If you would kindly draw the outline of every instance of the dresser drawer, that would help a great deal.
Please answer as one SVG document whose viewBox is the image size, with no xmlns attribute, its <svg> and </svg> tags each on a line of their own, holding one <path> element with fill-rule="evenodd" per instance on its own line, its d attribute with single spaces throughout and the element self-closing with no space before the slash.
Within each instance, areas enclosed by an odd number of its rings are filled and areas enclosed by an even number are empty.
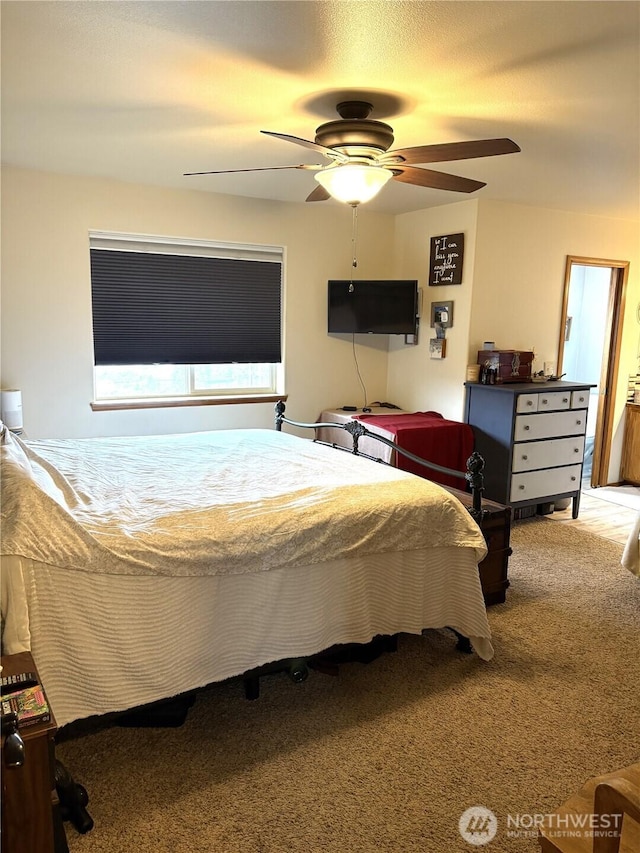
<svg viewBox="0 0 640 853">
<path fill-rule="evenodd" d="M 516 403 L 516 413 L 533 413 L 538 411 L 539 394 L 533 393 L 531 394 L 524 394 L 518 395 Z"/>
<path fill-rule="evenodd" d="M 581 464 L 563 467 L 514 474 L 511 479 L 511 486 L 510 501 L 514 503 L 531 499 L 580 491 Z"/>
<path fill-rule="evenodd" d="M 564 466 L 574 464 L 583 460 L 585 438 L 581 435 L 576 437 L 523 443 L 514 445 L 512 464 L 512 469 L 514 473 L 544 468 Z"/>
<path fill-rule="evenodd" d="M 563 436 L 584 434 L 586 429 L 587 412 L 578 411 L 561 412 L 524 415 L 518 415 L 515 420 L 514 441 L 524 441 Z"/>
<path fill-rule="evenodd" d="M 573 409 L 588 408 L 589 406 L 590 395 L 588 390 L 584 391 L 576 391 L 572 392 L 571 397 L 571 408 Z"/>
<path fill-rule="evenodd" d="M 571 395 L 569 391 L 563 392 L 543 392 L 539 394 L 538 409 L 539 412 L 568 410 L 571 406 Z"/>
</svg>

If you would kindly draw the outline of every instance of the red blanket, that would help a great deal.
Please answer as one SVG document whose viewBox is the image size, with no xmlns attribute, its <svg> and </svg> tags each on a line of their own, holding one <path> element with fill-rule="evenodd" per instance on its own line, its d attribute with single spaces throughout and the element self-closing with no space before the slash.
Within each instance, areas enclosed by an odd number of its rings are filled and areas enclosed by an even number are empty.
<svg viewBox="0 0 640 853">
<path fill-rule="evenodd" d="M 438 412 L 415 412 L 417 413 L 378 415 L 358 415 L 354 417 L 371 426 L 377 426 L 393 434 L 394 440 L 400 447 L 436 464 L 465 472 L 467 460 L 475 448 L 472 428 L 467 424 L 446 420 Z M 424 467 L 397 453 L 397 467 L 436 482 L 462 490 L 467 490 L 467 485 L 464 479 L 450 476 Z"/>
</svg>

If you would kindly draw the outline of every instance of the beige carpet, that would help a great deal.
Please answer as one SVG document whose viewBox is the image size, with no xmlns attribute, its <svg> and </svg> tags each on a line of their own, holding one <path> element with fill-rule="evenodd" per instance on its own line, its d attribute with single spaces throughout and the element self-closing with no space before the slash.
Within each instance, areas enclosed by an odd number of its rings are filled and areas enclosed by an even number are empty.
<svg viewBox="0 0 640 853">
<path fill-rule="evenodd" d="M 541 517 L 517 523 L 513 532 L 512 583 L 507 604 L 488 609 L 497 653 L 490 663 L 458 653 L 446 631 L 401 638 L 398 651 L 368 664 L 344 665 L 338 678 L 312 672 L 307 681 L 295 685 L 282 674 L 264 678 L 259 701 L 247 702 L 237 681 L 203 690 L 183 727 L 171 729 L 108 728 L 60 743 L 57 753 L 89 791 L 94 830 L 82 837 L 66 823 L 71 853 L 193 853 L 210 850 L 219 853 L 454 853 L 476 849 L 513 853 L 539 850 L 534 838 L 507 836 L 506 817 L 550 812 L 591 777 L 637 761 L 640 753 L 640 582 L 620 566 L 621 546 Z M 497 835 L 487 847 L 472 847 L 457 830 L 461 813 L 475 804 L 491 808 L 498 820 Z"/>
</svg>

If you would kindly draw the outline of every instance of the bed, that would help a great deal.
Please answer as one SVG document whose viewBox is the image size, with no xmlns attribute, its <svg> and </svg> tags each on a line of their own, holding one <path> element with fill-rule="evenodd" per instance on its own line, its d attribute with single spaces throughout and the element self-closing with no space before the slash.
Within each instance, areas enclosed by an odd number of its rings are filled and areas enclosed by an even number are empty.
<svg viewBox="0 0 640 853">
<path fill-rule="evenodd" d="M 633 574 L 640 578 L 640 510 L 636 515 L 622 554 L 621 564 Z"/>
<path fill-rule="evenodd" d="M 2 606 L 3 654 L 32 651 L 59 726 L 87 717 L 130 709 L 251 671 L 275 661 L 313 655 L 337 644 L 366 643 L 376 636 L 448 628 L 467 638 L 480 659 L 489 660 L 494 654 L 477 567 L 487 550 L 478 525 L 459 501 L 439 485 L 413 475 L 281 430 L 282 408 L 277 430 L 224 430 L 178 435 L 25 441 L 2 430 Z"/>
</svg>

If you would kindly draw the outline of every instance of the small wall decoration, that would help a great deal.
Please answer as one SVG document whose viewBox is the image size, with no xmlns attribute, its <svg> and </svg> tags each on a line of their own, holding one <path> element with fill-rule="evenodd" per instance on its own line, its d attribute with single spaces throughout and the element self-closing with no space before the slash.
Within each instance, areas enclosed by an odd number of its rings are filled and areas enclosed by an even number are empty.
<svg viewBox="0 0 640 853">
<path fill-rule="evenodd" d="M 429 342 L 430 359 L 443 359 L 446 355 L 446 338 L 432 338 Z"/>
<path fill-rule="evenodd" d="M 438 302 L 431 302 L 431 327 L 436 327 L 439 325 L 444 328 L 451 328 L 453 325 L 453 301 L 440 301 Z"/>
<path fill-rule="evenodd" d="M 429 281 L 429 286 L 450 285 L 461 285 L 464 248 L 464 233 L 445 235 L 431 238 Z"/>
</svg>

